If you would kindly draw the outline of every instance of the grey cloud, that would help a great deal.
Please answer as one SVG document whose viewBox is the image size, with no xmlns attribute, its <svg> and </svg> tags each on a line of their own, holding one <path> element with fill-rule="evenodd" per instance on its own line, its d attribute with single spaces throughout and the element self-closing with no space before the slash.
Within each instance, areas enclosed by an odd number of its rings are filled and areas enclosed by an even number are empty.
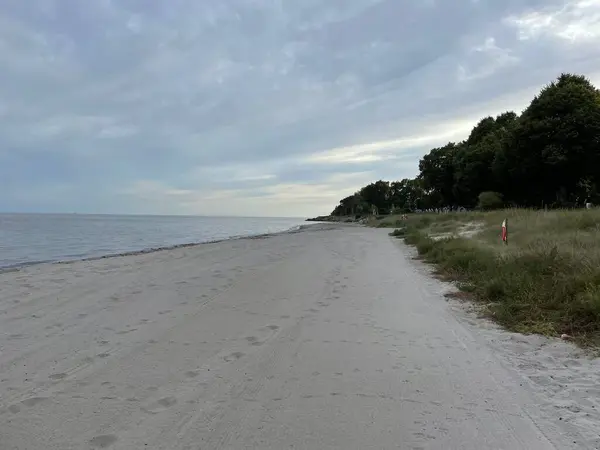
<svg viewBox="0 0 600 450">
<path fill-rule="evenodd" d="M 45 0 L 33 6 L 11 0 L 0 14 L 0 69 L 0 156 L 10 154 L 11 184 L 15 188 L 47 179 L 30 175 L 40 168 L 31 161 L 51 161 L 47 167 L 83 191 L 94 192 L 95 201 L 104 204 L 100 172 L 114 188 L 141 180 L 158 180 L 169 186 L 218 190 L 227 185 L 216 178 L 194 178 L 195 173 L 220 170 L 231 186 L 257 188 L 283 183 L 326 183 L 331 177 L 365 171 L 392 178 L 415 175 L 418 159 L 429 147 L 420 145 L 389 150 L 385 162 L 315 164 L 307 159 L 314 153 L 340 147 L 423 135 L 450 124 L 520 106 L 523 100 L 514 93 L 533 92 L 562 71 L 600 72 L 600 55 L 593 41 L 568 40 L 546 33 L 524 41 L 519 30 L 508 18 L 532 12 L 555 12 L 565 3 L 557 0 L 459 1 L 346 0 L 287 2 L 271 0 L 138 1 L 93 0 L 84 4 L 75 0 Z M 246 167 L 255 177 L 243 177 L 227 167 Z M 78 166 L 77 176 L 59 168 Z M 11 200 L 0 195 L 0 208 Z M 0 175 L 9 177 L 5 164 Z"/>
</svg>

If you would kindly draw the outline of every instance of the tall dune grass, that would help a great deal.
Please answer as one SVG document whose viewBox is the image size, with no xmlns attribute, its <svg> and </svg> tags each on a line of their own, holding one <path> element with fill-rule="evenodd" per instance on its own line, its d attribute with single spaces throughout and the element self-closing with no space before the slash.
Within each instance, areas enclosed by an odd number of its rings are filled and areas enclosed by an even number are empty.
<svg viewBox="0 0 600 450">
<path fill-rule="evenodd" d="M 549 335 L 569 334 L 583 344 L 600 343 L 600 210 L 565 210 L 539 211 L 519 209 L 484 213 L 418 214 L 409 216 L 392 234 L 415 246 L 425 261 L 435 264 L 441 275 L 458 282 L 460 289 L 482 304 L 487 314 L 509 329 L 524 333 L 539 333 Z M 501 242 L 501 223 L 505 217 L 508 221 L 508 246 Z M 476 223 L 480 230 L 477 234 L 466 238 L 461 230 Z"/>
</svg>

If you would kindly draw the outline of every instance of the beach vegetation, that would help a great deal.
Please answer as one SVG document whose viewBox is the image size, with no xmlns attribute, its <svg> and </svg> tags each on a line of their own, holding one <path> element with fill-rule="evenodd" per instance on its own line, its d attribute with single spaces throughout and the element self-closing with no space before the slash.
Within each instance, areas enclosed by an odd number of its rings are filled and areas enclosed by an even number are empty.
<svg viewBox="0 0 600 450">
<path fill-rule="evenodd" d="M 330 216 L 334 217 L 351 213 L 358 217 L 368 216 L 367 225 L 393 228 L 392 235 L 416 247 L 421 258 L 434 265 L 439 276 L 457 283 L 461 299 L 470 298 L 480 306 L 483 313 L 510 329 L 518 332 L 573 336 L 581 344 L 600 342 L 600 210 L 592 208 L 600 202 L 600 92 L 584 75 L 562 74 L 540 90 L 521 113 L 508 111 L 484 118 L 477 122 L 466 139 L 433 148 L 421 157 L 416 178 L 389 182 L 381 180 L 367 185 L 349 197 L 342 199 Z M 506 218 L 508 225 L 508 241 L 501 240 L 501 224 Z"/>
<path fill-rule="evenodd" d="M 479 305 L 483 313 L 511 330 L 523 333 L 538 333 L 554 336 L 569 335 L 583 345 L 600 343 L 600 209 L 559 210 L 508 209 L 483 213 L 462 213 L 409 215 L 401 228 L 390 233 L 416 248 L 421 259 L 434 265 L 438 275 L 449 281 L 454 281 L 463 298 L 470 298 Z M 501 224 L 506 218 L 508 225 L 508 244 L 501 241 Z"/>
<path fill-rule="evenodd" d="M 584 76 L 573 74 L 563 74 L 543 87 L 521 114 L 509 111 L 482 118 L 474 127 L 466 139 L 460 142 L 451 142 L 432 149 L 420 159 L 418 175 L 413 179 L 394 181 L 379 180 L 369 184 L 339 202 L 330 216 L 355 216 L 401 214 L 415 211 L 473 209 L 493 209 L 506 206 L 550 209 L 580 207 L 587 203 L 600 204 L 600 91 Z"/>
</svg>

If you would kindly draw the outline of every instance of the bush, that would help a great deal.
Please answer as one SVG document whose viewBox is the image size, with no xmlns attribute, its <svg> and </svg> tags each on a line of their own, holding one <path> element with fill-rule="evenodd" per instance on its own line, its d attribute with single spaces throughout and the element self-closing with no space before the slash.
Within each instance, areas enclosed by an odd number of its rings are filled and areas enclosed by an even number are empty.
<svg viewBox="0 0 600 450">
<path fill-rule="evenodd" d="M 540 211 L 525 209 L 511 209 L 501 211 L 481 213 L 418 214 L 410 216 L 392 235 L 403 239 L 406 244 L 415 246 L 424 261 L 435 265 L 437 272 L 443 279 L 457 281 L 457 286 L 469 298 L 478 302 L 484 314 L 511 330 L 523 333 L 537 333 L 554 336 L 565 333 L 574 337 L 580 345 L 600 345 L 600 210 L 564 210 Z M 500 224 L 505 217 L 509 219 L 511 238 L 508 246 L 500 241 Z M 461 232 L 466 226 L 479 228 L 477 234 L 465 234 Z"/>
<path fill-rule="evenodd" d="M 397 226 L 397 224 L 396 223 L 391 221 L 392 220 L 384 220 L 378 223 L 377 222 L 376 228 L 391 228 Z"/>
<path fill-rule="evenodd" d="M 478 208 L 482 210 L 487 211 L 497 209 L 501 209 L 504 205 L 503 198 L 502 194 L 495 192 L 490 191 L 486 191 L 480 193 L 478 197 Z"/>
</svg>

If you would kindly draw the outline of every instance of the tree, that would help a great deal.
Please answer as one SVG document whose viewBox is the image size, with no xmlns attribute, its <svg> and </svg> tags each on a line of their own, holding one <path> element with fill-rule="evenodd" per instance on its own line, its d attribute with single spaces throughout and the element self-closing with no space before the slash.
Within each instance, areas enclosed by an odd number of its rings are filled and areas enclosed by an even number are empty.
<svg viewBox="0 0 600 450">
<path fill-rule="evenodd" d="M 470 146 L 467 144 L 460 146 L 455 157 L 455 163 L 453 193 L 456 203 L 466 207 L 476 206 L 478 194 L 484 190 L 493 188 L 493 180 L 491 167 L 495 154 L 494 136 L 486 136 L 482 143 L 474 144 Z"/>
<path fill-rule="evenodd" d="M 600 177 L 600 92 L 583 76 L 563 74 L 554 82 L 543 88 L 520 117 L 504 154 L 510 177 L 518 192 L 513 192 L 512 197 L 520 203 L 530 206 L 539 206 L 543 204 L 564 204 L 574 199 L 580 191 L 579 185 L 584 178 L 596 182 Z"/>
<path fill-rule="evenodd" d="M 477 124 L 466 141 L 457 146 L 458 150 L 455 159 L 454 185 L 453 192 L 456 202 L 460 205 L 473 208 L 477 203 L 479 194 L 484 191 L 494 191 L 502 189 L 502 180 L 495 171 L 494 163 L 498 155 L 502 152 L 505 139 L 511 132 L 517 117 L 514 112 L 505 112 L 495 118 L 487 117 Z"/>
<path fill-rule="evenodd" d="M 403 179 L 400 181 L 390 183 L 390 204 L 394 206 L 395 208 L 405 212 L 411 211 L 422 208 L 426 197 L 425 191 L 422 186 L 422 181 L 418 179 Z"/>
<path fill-rule="evenodd" d="M 420 173 L 419 178 L 422 180 L 425 191 L 437 193 L 437 206 L 442 206 L 454 204 L 454 197 L 453 193 L 455 168 L 454 161 L 458 149 L 455 143 L 449 143 L 445 146 L 440 148 L 434 148 L 420 160 L 419 165 Z"/>
<path fill-rule="evenodd" d="M 376 207 L 380 214 L 383 214 L 389 211 L 391 205 L 389 201 L 390 195 L 390 183 L 386 181 L 381 180 L 370 184 L 362 188 L 359 192 L 360 197 L 368 204 Z"/>
<path fill-rule="evenodd" d="M 340 203 L 334 210 L 331 214 L 333 216 L 347 216 L 360 214 L 364 214 L 369 210 L 369 206 L 360 195 L 359 193 L 355 193 L 354 195 L 346 197 L 340 201 Z"/>
<path fill-rule="evenodd" d="M 495 192 L 487 191 L 479 194 L 478 199 L 478 208 L 482 210 L 488 210 L 499 209 L 504 206 L 503 198 L 502 194 Z"/>
<path fill-rule="evenodd" d="M 492 117 L 487 117 L 480 120 L 476 126 L 474 127 L 465 143 L 469 146 L 475 145 L 479 143 L 486 137 L 495 131 L 497 127 L 496 120 Z"/>
<path fill-rule="evenodd" d="M 342 200 L 333 212 L 337 214 L 366 214 L 374 207 L 381 213 L 389 212 L 392 208 L 404 211 L 449 206 L 458 206 L 490 208 L 506 204 L 537 207 L 582 205 L 586 199 L 600 204 L 600 92 L 583 75 L 563 74 L 543 88 L 520 116 L 510 110 L 495 117 L 489 116 L 482 119 L 475 125 L 466 139 L 458 143 L 451 142 L 428 152 L 419 160 L 419 174 L 416 178 L 390 182 L 380 180 L 364 187 L 355 194 Z"/>
</svg>

